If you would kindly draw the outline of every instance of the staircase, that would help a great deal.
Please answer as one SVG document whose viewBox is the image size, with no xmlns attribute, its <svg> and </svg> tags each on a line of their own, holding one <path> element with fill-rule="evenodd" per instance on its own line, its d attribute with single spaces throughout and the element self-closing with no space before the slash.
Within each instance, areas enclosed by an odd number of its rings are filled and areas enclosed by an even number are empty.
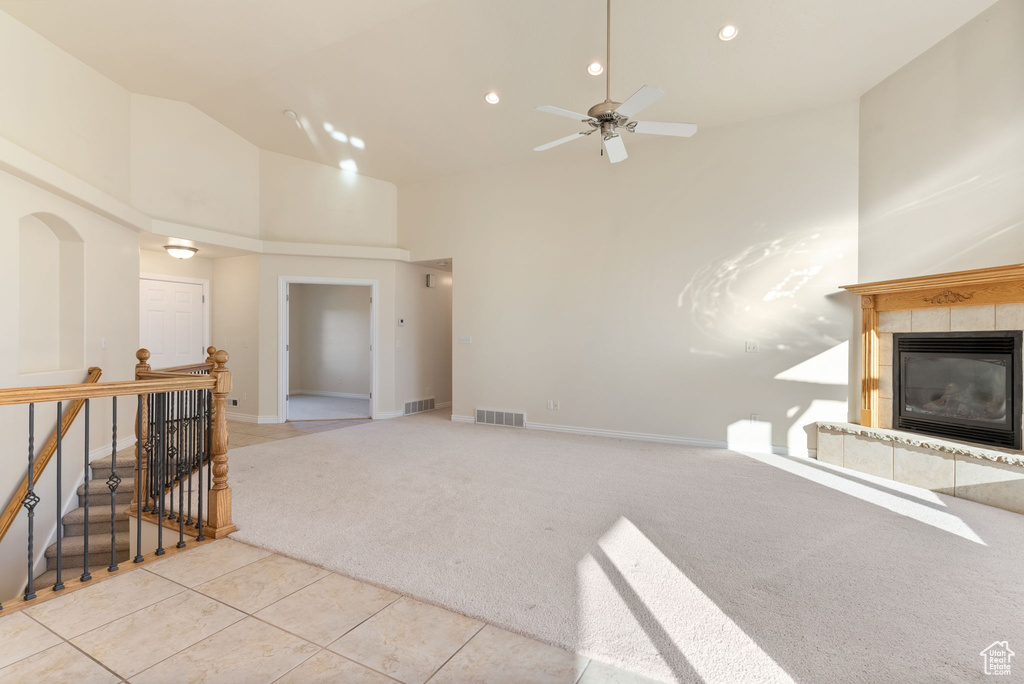
<svg viewBox="0 0 1024 684">
<path fill-rule="evenodd" d="M 110 491 L 106 483 L 112 472 L 111 466 L 112 460 L 110 455 L 90 462 L 90 477 L 88 483 L 80 485 L 77 491 L 80 506 L 62 517 L 62 581 L 81 577 L 84 563 L 85 535 L 85 488 L 89 489 L 89 572 L 110 567 L 111 541 L 110 524 L 111 518 Z M 130 556 L 129 521 L 128 511 L 135 494 L 136 453 L 133 446 L 117 452 L 117 473 L 120 480 L 115 497 L 115 537 L 116 559 L 119 564 L 128 560 Z M 52 587 L 56 581 L 57 546 L 54 542 L 45 551 L 47 566 L 43 573 L 35 577 L 36 590 Z"/>
</svg>

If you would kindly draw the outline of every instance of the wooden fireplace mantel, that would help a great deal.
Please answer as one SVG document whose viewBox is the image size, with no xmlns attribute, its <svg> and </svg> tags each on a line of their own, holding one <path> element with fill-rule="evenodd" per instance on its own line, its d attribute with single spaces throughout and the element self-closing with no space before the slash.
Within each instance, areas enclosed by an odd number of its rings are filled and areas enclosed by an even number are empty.
<svg viewBox="0 0 1024 684">
<path fill-rule="evenodd" d="M 1024 303 L 1024 264 L 1014 265 L 844 286 L 841 288 L 861 296 L 862 320 L 862 387 L 860 419 L 863 426 L 879 427 L 878 395 L 879 363 L 878 320 L 879 312 L 904 310 L 989 305 L 1012 303 Z"/>
</svg>

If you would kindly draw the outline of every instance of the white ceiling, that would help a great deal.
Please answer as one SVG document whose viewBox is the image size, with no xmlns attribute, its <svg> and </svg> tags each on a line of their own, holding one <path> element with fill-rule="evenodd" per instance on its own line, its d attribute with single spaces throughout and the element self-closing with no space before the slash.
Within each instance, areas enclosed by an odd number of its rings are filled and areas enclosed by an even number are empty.
<svg viewBox="0 0 1024 684">
<path fill-rule="evenodd" d="M 353 158 L 361 173 L 399 184 L 517 162 L 537 154 L 531 148 L 582 128 L 571 121 L 532 111 L 544 103 L 581 111 L 604 99 L 604 78 L 588 76 L 585 67 L 604 53 L 604 2 L 598 0 L 301 0 L 0 0 L 0 8 L 133 92 L 188 101 L 260 147 L 332 165 Z M 644 84 L 660 87 L 667 95 L 638 118 L 712 126 L 854 99 L 989 6 L 996 0 L 613 0 L 612 98 L 620 101 Z M 598 153 L 597 137 L 541 153 L 560 160 Z M 323 130 L 324 122 L 365 141 L 364 151 L 330 139 Z M 740 35 L 730 43 L 718 41 L 717 30 L 727 22 L 739 25 Z M 486 105 L 482 96 L 493 88 L 503 97 L 499 106 Z M 299 112 L 304 128 L 281 115 L 284 108 Z M 686 139 L 664 139 L 663 144 L 685 146 Z"/>
</svg>

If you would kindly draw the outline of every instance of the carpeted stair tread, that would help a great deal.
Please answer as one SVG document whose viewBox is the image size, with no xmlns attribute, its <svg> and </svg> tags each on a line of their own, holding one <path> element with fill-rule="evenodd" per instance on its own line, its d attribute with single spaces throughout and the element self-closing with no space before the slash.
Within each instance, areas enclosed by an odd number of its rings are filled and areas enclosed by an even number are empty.
<svg viewBox="0 0 1024 684">
<path fill-rule="evenodd" d="M 106 501 L 98 502 L 90 501 L 89 512 L 89 519 L 90 525 L 97 523 L 109 523 L 111 519 L 111 513 L 108 496 Z M 62 521 L 64 525 L 84 524 L 86 509 L 85 507 L 79 507 L 69 512 L 63 516 Z M 123 504 L 118 506 L 115 512 L 114 518 L 119 521 L 129 519 L 128 512 L 131 506 L 127 504 Z"/>
<path fill-rule="evenodd" d="M 76 557 L 81 558 L 84 550 L 85 537 L 81 536 L 63 537 L 62 546 L 62 556 L 66 558 Z M 89 534 L 89 554 L 109 552 L 111 548 L 111 540 L 108 528 L 104 533 Z M 116 548 L 127 550 L 130 546 L 130 535 L 126 533 L 116 534 Z M 56 556 L 57 544 L 53 543 L 47 548 L 45 554 L 48 559 Z"/>
<path fill-rule="evenodd" d="M 90 497 L 105 495 L 109 500 L 110 492 L 105 479 L 96 479 L 88 481 L 88 485 Z M 118 474 L 122 478 L 117 490 L 118 493 L 130 492 L 134 492 L 135 483 L 133 477 L 125 477 Z M 78 486 L 77 492 L 79 496 L 84 496 L 86 489 L 86 483 Z"/>
</svg>

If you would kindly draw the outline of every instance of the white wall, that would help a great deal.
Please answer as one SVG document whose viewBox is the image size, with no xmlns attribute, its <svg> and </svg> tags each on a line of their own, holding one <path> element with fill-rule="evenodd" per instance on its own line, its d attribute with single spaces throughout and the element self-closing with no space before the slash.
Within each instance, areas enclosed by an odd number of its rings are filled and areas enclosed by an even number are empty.
<svg viewBox="0 0 1024 684">
<path fill-rule="evenodd" d="M 401 187 L 400 242 L 416 260 L 454 257 L 453 336 L 472 336 L 473 344 L 454 344 L 454 414 L 471 416 L 476 407 L 526 411 L 529 422 L 800 449 L 808 445 L 807 424 L 818 418 L 846 419 L 848 398 L 846 344 L 852 332 L 852 306 L 835 288 L 856 279 L 858 105 L 850 103 L 702 131 L 692 139 L 629 140 L 630 160 L 613 166 L 597 156 L 581 164 L 559 163 L 556 150 L 533 163 Z M 745 340 L 759 341 L 760 354 L 744 354 Z M 547 411 L 547 399 L 560 400 L 560 411 Z"/>
<path fill-rule="evenodd" d="M 0 171 L 0 227 L 10 248 L 0 254 L 0 318 L 5 322 L 6 333 L 0 337 L 0 386 L 9 387 L 78 383 L 84 381 L 89 365 L 103 368 L 102 381 L 130 380 L 134 377 L 135 352 L 138 345 L 138 242 L 136 233 L 17 178 Z M 80 366 L 59 371 L 28 374 L 19 374 L 20 304 L 19 223 L 22 217 L 41 212 L 65 221 L 84 242 L 84 340 Z M 0 407 L 0 505 L 5 505 L 27 469 L 27 407 L 23 406 Z M 22 513 L 0 547 L 0 597 L 11 598 L 25 580 L 26 518 Z M 37 491 L 42 500 L 36 510 L 37 551 L 41 554 L 56 532 L 55 466 L 51 463 Z M 65 443 L 64 494 L 69 501 L 74 487 L 81 482 L 84 414 L 78 420 Z M 92 400 L 91 413 L 92 449 L 109 450 L 111 435 L 111 400 Z M 37 452 L 55 424 L 55 404 L 37 404 L 36 445 Z M 119 405 L 118 435 L 122 438 L 133 434 L 134 410 L 124 398 Z M 41 297 L 23 305 L 39 307 L 53 306 L 53 302 Z M 102 348 L 101 339 L 107 338 L 107 348 Z"/>
<path fill-rule="evenodd" d="M 232 371 L 233 389 L 229 397 L 229 413 L 258 416 L 260 379 L 259 370 L 260 306 L 258 288 L 259 276 L 259 258 L 253 255 L 214 260 L 214 281 L 212 289 L 212 333 L 213 345 L 229 353 L 228 368 Z M 238 406 L 230 406 L 231 400 L 238 400 Z"/>
<path fill-rule="evenodd" d="M 154 218 L 211 229 L 235 235 L 259 237 L 260 154 L 258 148 L 189 104 L 155 97 L 133 94 L 131 100 L 132 206 Z"/>
<path fill-rule="evenodd" d="M 406 323 L 396 330 L 396 398 L 400 407 L 409 401 L 433 397 L 438 405 L 451 401 L 452 359 L 452 273 L 399 262 L 396 266 L 396 315 Z M 426 288 L 426 274 L 434 275 L 436 287 Z"/>
<path fill-rule="evenodd" d="M 860 280 L 864 282 L 1024 262 L 1024 39 L 1024 0 L 1002 0 L 866 93 L 861 101 Z"/>
<path fill-rule="evenodd" d="M 370 348 L 371 332 L 371 316 L 370 287 L 364 286 L 296 284 L 290 287 L 289 315 L 290 331 L 290 366 L 289 379 L 291 392 L 326 392 L 369 396 L 371 391 L 372 359 Z"/>
<path fill-rule="evenodd" d="M 127 201 L 130 195 L 129 148 L 130 115 L 129 92 L 66 53 L 5 13 L 0 12 L 0 96 L 0 136 L 30 151 L 121 200 Z"/>
<path fill-rule="evenodd" d="M 261 193 L 260 198 L 261 234 L 264 239 L 276 241 L 395 247 L 397 236 L 397 188 L 390 183 L 289 156 L 260 150 Z"/>
</svg>

